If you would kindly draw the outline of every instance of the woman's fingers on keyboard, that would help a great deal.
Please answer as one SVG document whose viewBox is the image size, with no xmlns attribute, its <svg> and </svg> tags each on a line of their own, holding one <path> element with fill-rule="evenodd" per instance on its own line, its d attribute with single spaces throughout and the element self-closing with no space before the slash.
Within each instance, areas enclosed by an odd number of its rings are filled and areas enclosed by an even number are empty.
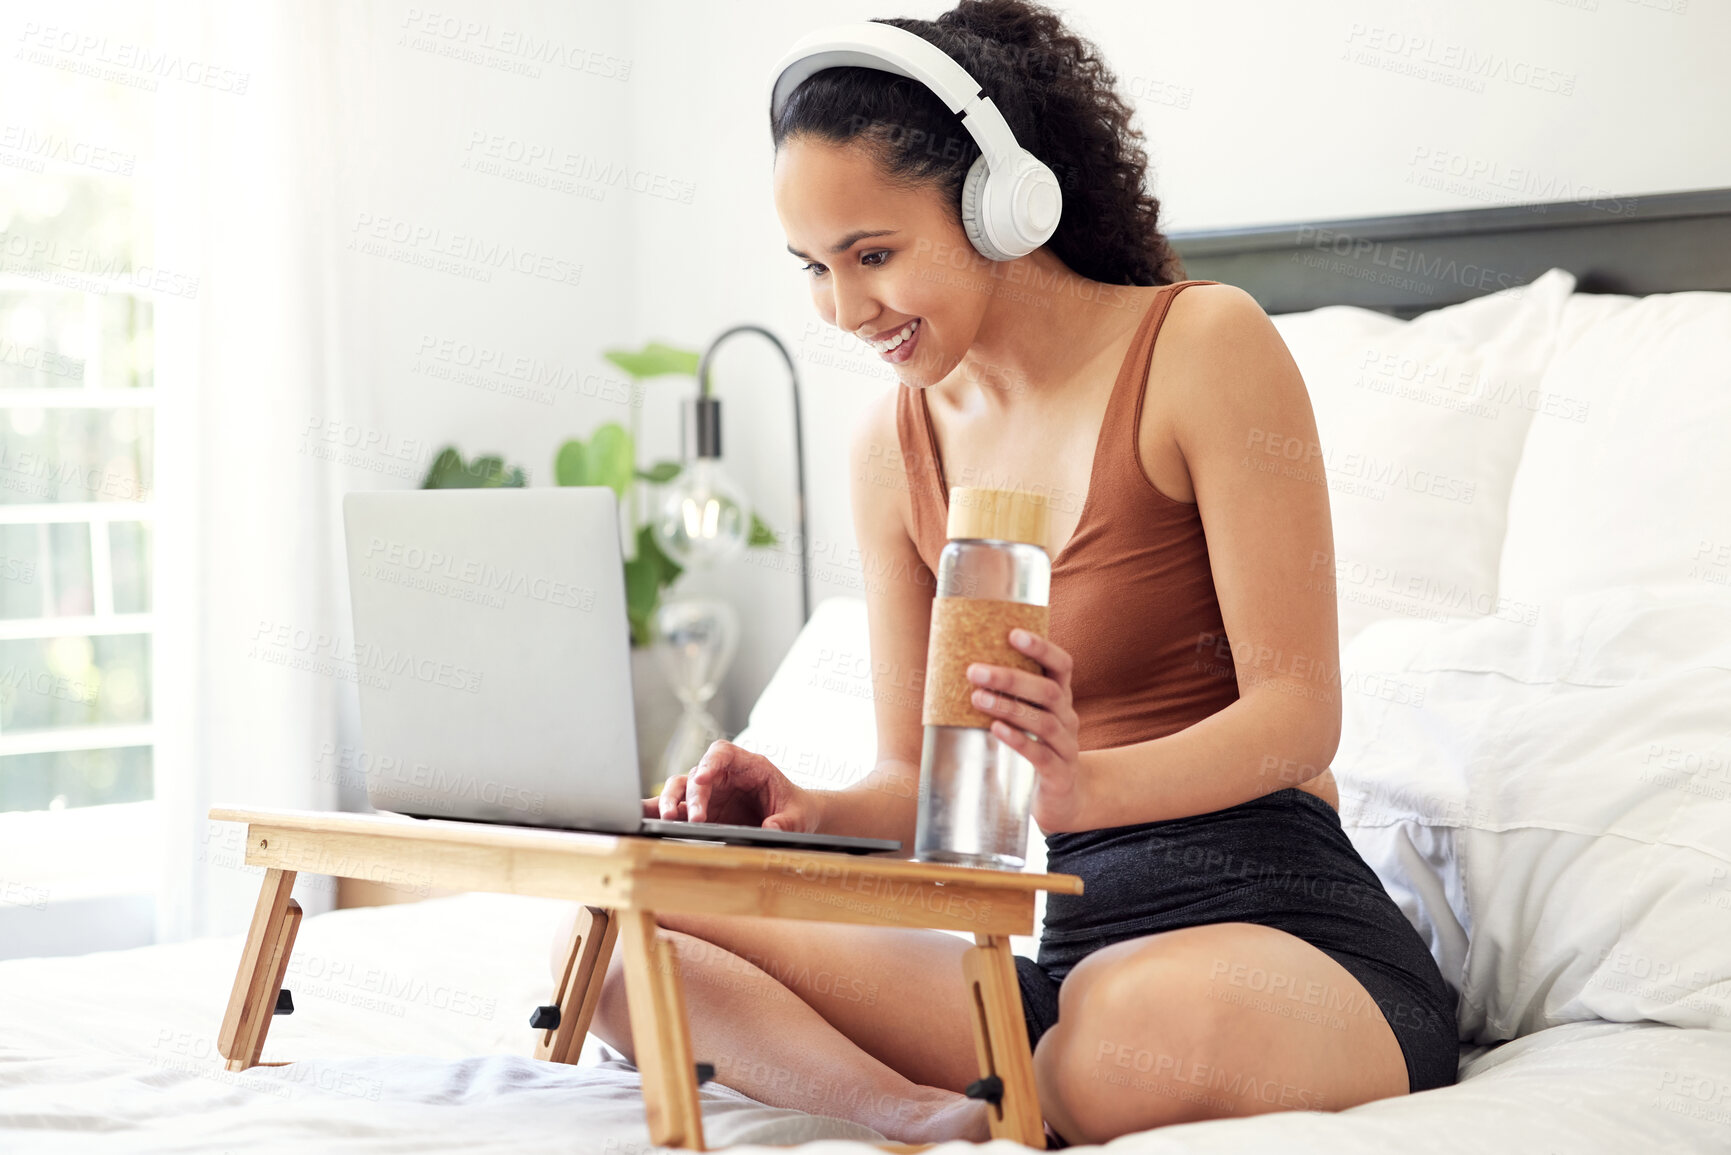
<svg viewBox="0 0 1731 1155">
<path fill-rule="evenodd" d="M 709 821 L 712 795 L 719 784 L 725 797 L 733 788 L 729 780 L 733 769 L 733 754 L 735 747 L 721 739 L 713 742 L 698 763 L 689 774 L 684 793 L 688 806 L 689 820 L 694 822 Z"/>
<path fill-rule="evenodd" d="M 660 818 L 667 820 L 685 820 L 684 813 L 688 775 L 682 774 L 669 779 L 665 784 L 660 800 Z"/>
<path fill-rule="evenodd" d="M 708 803 L 712 787 L 712 774 L 706 774 L 700 781 L 694 771 L 687 781 L 685 797 L 687 808 L 687 815 L 690 821 L 697 822 L 705 821 L 707 817 Z"/>
</svg>

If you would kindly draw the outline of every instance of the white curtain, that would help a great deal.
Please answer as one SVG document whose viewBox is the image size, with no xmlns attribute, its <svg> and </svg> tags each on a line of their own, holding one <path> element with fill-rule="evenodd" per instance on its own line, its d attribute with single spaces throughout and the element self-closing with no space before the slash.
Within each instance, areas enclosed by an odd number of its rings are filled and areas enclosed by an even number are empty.
<svg viewBox="0 0 1731 1155">
<path fill-rule="evenodd" d="M 337 808 L 340 778 L 354 770 L 354 686 L 343 677 L 352 653 L 341 561 L 340 492 L 332 465 L 313 454 L 328 421 L 363 421 L 367 398 L 352 396 L 339 348 L 333 203 L 337 126 L 344 99 L 337 80 L 347 17 L 339 7 L 274 0 L 160 3 L 158 42 L 230 74 L 213 86 L 165 85 L 159 95 L 155 185 L 158 261 L 199 275 L 197 295 L 158 306 L 157 555 L 155 685 L 155 790 L 163 827 L 163 868 L 158 907 L 158 941 L 244 929 L 258 891 L 257 870 L 244 868 L 238 827 L 206 820 L 216 803 L 319 809 Z M 310 916 L 334 904 L 330 878 L 303 874 L 295 895 Z"/>
</svg>

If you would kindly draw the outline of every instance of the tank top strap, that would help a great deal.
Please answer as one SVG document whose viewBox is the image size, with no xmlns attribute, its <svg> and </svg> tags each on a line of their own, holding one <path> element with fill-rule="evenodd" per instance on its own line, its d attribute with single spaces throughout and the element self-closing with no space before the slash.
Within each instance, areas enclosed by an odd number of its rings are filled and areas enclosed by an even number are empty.
<svg viewBox="0 0 1731 1155">
<path fill-rule="evenodd" d="M 1174 282 L 1162 287 L 1150 302 L 1122 363 L 1109 398 L 1097 454 L 1100 458 L 1089 488 L 1092 495 L 1102 474 L 1105 482 L 1100 504 L 1108 502 L 1113 494 L 1140 492 L 1142 468 L 1136 446 L 1154 345 L 1172 302 L 1182 290 L 1194 285 L 1215 284 L 1220 282 L 1197 279 Z"/>
<path fill-rule="evenodd" d="M 918 390 L 898 383 L 895 407 L 898 447 L 907 484 L 912 517 L 912 537 L 916 550 L 928 568 L 935 574 L 939 557 L 947 539 L 947 490 L 936 448 L 935 433 L 928 426 L 929 417 Z"/>
</svg>

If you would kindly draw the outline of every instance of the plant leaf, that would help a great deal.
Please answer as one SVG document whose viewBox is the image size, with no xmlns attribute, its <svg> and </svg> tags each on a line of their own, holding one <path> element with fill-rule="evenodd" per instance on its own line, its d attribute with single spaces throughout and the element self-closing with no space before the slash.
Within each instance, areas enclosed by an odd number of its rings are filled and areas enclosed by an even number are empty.
<svg viewBox="0 0 1731 1155">
<path fill-rule="evenodd" d="M 425 489 L 444 488 L 452 487 L 447 478 L 462 471 L 463 466 L 460 454 L 454 446 L 446 446 L 438 454 L 430 466 L 421 486 Z"/>
<path fill-rule="evenodd" d="M 526 485 L 526 475 L 521 467 L 513 467 L 507 472 L 502 457 L 495 455 L 478 456 L 473 463 L 465 465 L 458 450 L 453 446 L 446 446 L 436 458 L 422 484 L 424 489 L 522 487 Z"/>
<path fill-rule="evenodd" d="M 697 352 L 671 346 L 652 340 L 640 350 L 609 350 L 604 353 L 605 358 L 634 378 L 643 378 L 675 374 L 695 377 L 700 356 Z"/>
<path fill-rule="evenodd" d="M 747 542 L 748 547 L 779 545 L 780 541 L 776 533 L 753 512 L 751 516 L 751 526 Z"/>
<path fill-rule="evenodd" d="M 632 480 L 634 469 L 634 447 L 630 433 L 620 424 L 609 422 L 598 427 L 591 436 L 587 447 L 588 484 L 610 486 L 622 500 Z"/>
<path fill-rule="evenodd" d="M 672 583 L 683 572 L 681 567 L 665 555 L 654 540 L 651 528 L 646 525 L 639 528 L 636 540 L 638 556 L 625 564 L 625 580 L 628 616 L 634 645 L 648 645 L 652 639 L 652 619 L 660 600 L 661 589 Z"/>
<path fill-rule="evenodd" d="M 635 475 L 640 479 L 663 484 L 678 476 L 684 467 L 681 463 L 668 461 L 657 462 L 649 471 L 638 470 Z"/>
<path fill-rule="evenodd" d="M 645 525 L 639 528 L 637 539 L 639 556 L 646 556 L 654 559 L 661 585 L 671 585 L 684 572 L 682 567 L 663 551 L 654 537 L 651 526 Z"/>
<path fill-rule="evenodd" d="M 641 646 L 649 643 L 649 623 L 659 598 L 658 568 L 654 559 L 647 556 L 640 549 L 638 557 L 624 564 L 628 620 L 630 624 L 633 644 Z"/>
<path fill-rule="evenodd" d="M 479 488 L 496 487 L 504 474 L 502 457 L 491 455 L 484 455 L 476 457 L 464 473 L 473 479 L 471 484 Z"/>
<path fill-rule="evenodd" d="M 588 484 L 587 451 L 583 442 L 578 439 L 571 439 L 561 445 L 556 455 L 554 467 L 556 484 L 563 486 L 579 486 Z"/>
</svg>

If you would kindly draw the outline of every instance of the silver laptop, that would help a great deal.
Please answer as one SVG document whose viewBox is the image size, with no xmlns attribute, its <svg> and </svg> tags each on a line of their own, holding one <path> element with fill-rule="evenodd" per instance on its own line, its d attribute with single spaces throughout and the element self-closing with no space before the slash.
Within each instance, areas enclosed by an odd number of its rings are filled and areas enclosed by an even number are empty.
<svg viewBox="0 0 1731 1155">
<path fill-rule="evenodd" d="M 789 832 L 760 827 L 647 819 L 639 776 L 617 496 L 606 486 L 348 493 L 343 503 L 369 801 L 376 809 L 420 817 L 862 853 L 900 850 L 900 840 Z"/>
</svg>

